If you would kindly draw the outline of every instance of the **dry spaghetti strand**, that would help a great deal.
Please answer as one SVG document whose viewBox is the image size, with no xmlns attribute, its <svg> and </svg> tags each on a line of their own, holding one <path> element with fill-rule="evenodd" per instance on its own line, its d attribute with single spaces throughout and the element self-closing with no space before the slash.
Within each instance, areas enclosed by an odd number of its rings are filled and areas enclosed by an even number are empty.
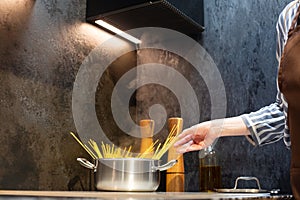
<svg viewBox="0 0 300 200">
<path fill-rule="evenodd" d="M 97 158 L 97 157 L 86 145 L 81 142 L 79 138 L 77 138 L 75 134 L 72 132 L 70 132 L 71 135 L 83 148 L 93 159 Z"/>
<path fill-rule="evenodd" d="M 153 159 L 160 159 L 168 150 L 176 141 L 177 139 L 177 131 L 179 127 L 179 125 L 174 125 L 171 130 L 168 136 L 161 149 L 157 150 L 156 151 L 153 157 Z"/>
</svg>

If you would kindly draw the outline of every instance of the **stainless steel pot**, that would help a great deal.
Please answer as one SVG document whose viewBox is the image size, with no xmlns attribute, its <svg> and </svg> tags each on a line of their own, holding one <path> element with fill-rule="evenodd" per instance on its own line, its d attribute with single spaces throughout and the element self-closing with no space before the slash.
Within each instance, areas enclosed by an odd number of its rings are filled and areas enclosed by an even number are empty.
<svg viewBox="0 0 300 200">
<path fill-rule="evenodd" d="M 160 181 L 160 172 L 169 169 L 177 163 L 177 160 L 172 160 L 164 165 L 160 165 L 161 161 L 152 159 L 128 158 L 121 158 L 117 159 L 113 158 L 105 159 L 97 159 L 94 164 L 83 158 L 77 158 L 77 161 L 83 166 L 89 169 L 92 169 L 95 173 L 95 185 L 98 190 L 115 191 L 154 191 L 158 188 Z"/>
</svg>

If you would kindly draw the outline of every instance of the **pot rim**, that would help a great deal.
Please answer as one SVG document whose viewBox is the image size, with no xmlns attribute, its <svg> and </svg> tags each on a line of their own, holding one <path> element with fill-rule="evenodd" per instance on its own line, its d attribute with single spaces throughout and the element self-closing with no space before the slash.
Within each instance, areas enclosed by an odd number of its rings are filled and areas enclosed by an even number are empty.
<svg viewBox="0 0 300 200">
<path fill-rule="evenodd" d="M 133 158 L 98 158 L 94 160 L 110 160 L 108 161 L 117 160 L 115 161 L 119 160 L 123 160 L 121 161 L 126 160 L 130 160 L 145 161 L 162 161 L 158 159 L 144 158 L 137 158 L 131 157 Z"/>
</svg>

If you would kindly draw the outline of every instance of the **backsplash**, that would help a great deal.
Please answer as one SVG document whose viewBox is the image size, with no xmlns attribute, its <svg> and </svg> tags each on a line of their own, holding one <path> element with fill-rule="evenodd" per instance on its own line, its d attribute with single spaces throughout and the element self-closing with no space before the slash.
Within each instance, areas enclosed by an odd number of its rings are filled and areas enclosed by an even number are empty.
<svg viewBox="0 0 300 200">
<path fill-rule="evenodd" d="M 77 132 L 72 113 L 72 92 L 77 74 L 82 64 L 94 48 L 112 36 L 108 33 L 85 22 L 85 1 L 77 0 L 52 1 L 40 0 L 1 0 L 0 5 L 0 97 L 0 131 L 1 135 L 0 144 L 0 189 L 63 190 L 92 190 L 91 173 L 76 162 L 77 157 L 90 157 L 69 135 L 69 131 Z M 197 40 L 209 53 L 219 70 L 226 90 L 227 116 L 233 116 L 252 111 L 269 104 L 275 100 L 277 65 L 275 55 L 275 26 L 278 15 L 288 1 L 276 1 L 204 0 L 205 30 Z M 112 63 L 102 76 L 95 97 L 95 107 L 98 119 L 108 137 L 118 145 L 131 146 L 138 146 L 140 140 L 126 135 L 117 127 L 110 110 L 112 90 L 122 75 L 133 67 L 148 63 L 156 63 L 169 66 L 180 72 L 191 84 L 198 98 L 200 114 L 199 119 L 184 119 L 184 128 L 193 125 L 195 121 L 209 120 L 211 116 L 211 103 L 206 84 L 202 77 L 197 76 L 191 64 L 172 53 L 161 50 L 145 49 L 130 53 Z M 220 138 L 215 148 L 220 155 L 223 187 L 232 187 L 237 176 L 255 176 L 259 178 L 264 189 L 280 188 L 283 192 L 290 192 L 289 179 L 289 152 L 282 142 L 262 147 L 254 147 L 244 137 Z M 155 104 L 164 105 L 168 117 L 181 115 L 176 95 L 161 85 L 150 84 L 138 89 L 128 105 L 132 119 L 137 122 L 143 118 L 148 118 L 148 108 Z M 185 166 L 185 191 L 199 191 L 199 168 L 197 152 L 184 154 Z M 155 137 L 162 138 L 167 134 L 166 127 Z M 117 49 L 118 45 L 112 45 L 109 54 Z M 137 70 L 138 79 L 142 77 Z M 120 45 L 127 45 L 123 40 Z M 195 105 L 190 105 L 191 112 Z M 198 15 L 193 9 L 192 14 Z"/>
</svg>

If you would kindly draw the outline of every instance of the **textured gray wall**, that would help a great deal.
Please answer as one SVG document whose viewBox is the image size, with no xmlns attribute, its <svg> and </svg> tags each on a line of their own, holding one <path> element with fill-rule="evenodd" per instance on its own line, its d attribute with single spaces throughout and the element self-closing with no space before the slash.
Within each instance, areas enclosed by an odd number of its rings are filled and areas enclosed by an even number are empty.
<svg viewBox="0 0 300 200">
<path fill-rule="evenodd" d="M 254 111 L 264 106 L 274 102 L 276 93 L 276 83 L 277 63 L 275 55 L 276 43 L 276 36 L 275 27 L 278 16 L 280 12 L 289 1 L 256 0 L 250 1 L 231 0 L 227 1 L 217 0 L 205 0 L 205 25 L 206 29 L 203 35 L 203 45 L 213 58 L 221 73 L 226 87 L 228 116 L 233 116 L 248 112 Z M 253 147 L 247 142 L 245 138 L 222 138 L 217 145 L 222 163 L 223 182 L 225 186 L 233 186 L 235 177 L 243 175 L 256 176 L 261 180 L 261 186 L 267 189 L 280 188 L 286 192 L 290 192 L 289 179 L 289 150 L 287 150 L 282 141 L 272 145 L 260 147 Z"/>
<path fill-rule="evenodd" d="M 109 35 L 105 32 L 84 23 L 85 19 L 85 1 L 77 0 L 58 1 L 28 0 L 23 1 L 13 0 L 1 0 L 0 5 L 0 98 L 0 131 L 1 135 L 0 144 L 0 189 L 7 189 L 68 190 L 68 185 L 81 190 L 78 175 L 87 190 L 89 185 L 89 172 L 81 167 L 76 161 L 76 157 L 82 156 L 87 157 L 87 155 L 69 134 L 69 130 L 76 132 L 71 111 L 73 83 L 78 70 L 83 60 L 88 54 L 101 40 Z"/>
<path fill-rule="evenodd" d="M 225 86 L 227 98 L 227 117 L 234 116 L 254 111 L 275 101 L 276 91 L 276 83 L 277 63 L 275 55 L 276 39 L 275 25 L 280 12 L 289 1 L 248 1 L 232 0 L 228 1 L 216 0 L 205 0 L 204 5 L 204 17 L 206 29 L 199 41 L 212 57 L 220 71 Z M 282 192 L 290 192 L 289 179 L 289 151 L 284 145 L 282 141 L 272 145 L 260 147 L 255 147 L 250 144 L 245 137 L 220 138 L 215 148 L 219 154 L 222 170 L 222 187 L 233 188 L 235 179 L 239 176 L 255 176 L 260 179 L 262 187 L 266 189 L 280 188 Z M 210 105 L 209 98 L 204 81 L 188 69 L 188 64 L 180 62 L 175 56 L 165 53 L 160 55 L 153 52 L 141 52 L 138 58 L 139 64 L 156 61 L 174 67 L 187 77 L 197 93 L 201 112 L 200 121 L 209 120 L 210 112 Z M 158 102 L 166 106 L 167 114 L 171 116 L 177 116 L 181 114 L 176 110 L 178 103 L 166 88 L 152 86 L 148 89 L 138 90 L 138 105 L 142 107 L 141 116 L 146 112 L 150 105 Z M 185 154 L 186 186 L 186 191 L 199 191 L 199 175 L 198 152 Z M 256 187 L 253 183 L 241 183 L 241 187 Z M 185 119 L 185 127 L 190 126 L 190 121 Z M 150 94 L 162 94 L 153 98 Z M 139 96 L 146 97 L 140 100 Z M 198 15 L 194 11 L 192 15 Z"/>
<path fill-rule="evenodd" d="M 82 62 L 92 49 L 109 35 L 108 34 L 85 23 L 85 1 L 77 0 L 50 1 L 42 0 L 28 0 L 24 1 L 12 0 L 0 0 L 0 7 L 0 118 L 0 148 L 0 189 L 9 189 L 68 190 L 68 184 L 75 182 L 75 189 L 81 190 L 80 184 L 76 181 L 78 175 L 87 190 L 89 185 L 89 173 L 75 162 L 76 157 L 81 156 L 87 157 L 86 153 L 79 146 L 68 134 L 69 130 L 76 131 L 73 120 L 71 108 L 73 83 L 78 70 Z M 280 11 L 288 1 L 262 0 L 250 1 L 230 0 L 226 1 L 216 0 L 205 0 L 205 30 L 201 42 L 213 58 L 219 68 L 226 86 L 228 108 L 227 115 L 232 116 L 255 110 L 274 101 L 275 95 L 275 79 L 277 67 L 275 57 L 275 22 Z M 280 188 L 284 191 L 289 191 L 289 152 L 281 142 L 265 147 L 253 147 L 243 138 L 222 138 L 217 145 L 221 160 L 224 187 L 232 187 L 235 177 L 242 175 L 256 176 L 261 180 L 261 184 L 265 189 Z M 198 191 L 198 161 L 196 152 L 185 154 L 186 168 L 186 191 Z M 114 86 L 114 73 L 108 73 L 102 80 L 102 85 L 107 84 L 109 89 Z M 109 103 L 109 95 L 99 97 L 99 101 Z M 203 108 L 210 103 L 202 96 Z M 196 91 L 205 91 L 203 87 L 198 87 Z M 208 119 L 208 115 L 199 120 Z M 99 113 L 100 119 L 104 113 Z"/>
</svg>

